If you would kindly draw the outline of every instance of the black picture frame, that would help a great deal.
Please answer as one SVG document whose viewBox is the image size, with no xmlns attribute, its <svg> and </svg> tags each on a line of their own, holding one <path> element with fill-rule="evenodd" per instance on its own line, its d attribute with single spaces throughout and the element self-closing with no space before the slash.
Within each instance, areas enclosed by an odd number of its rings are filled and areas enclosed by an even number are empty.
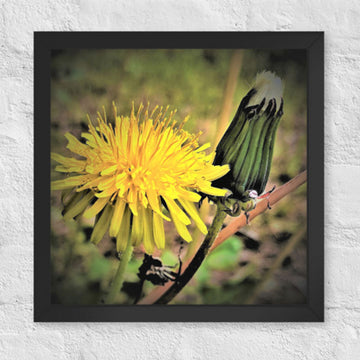
<svg viewBox="0 0 360 360">
<path fill-rule="evenodd" d="M 34 322 L 77 322 L 81 321 L 96 322 L 174 322 L 211 322 L 215 321 L 230 322 L 276 321 L 319 322 L 324 321 L 324 151 L 324 32 L 34 32 L 34 147 L 35 195 L 34 244 Z M 307 303 L 302 305 L 243 305 L 235 306 L 179 305 L 117 306 L 113 305 L 75 306 L 52 304 L 50 297 L 51 288 L 50 273 L 50 81 L 50 50 L 77 48 L 149 48 L 177 48 L 181 49 L 204 48 L 283 49 L 305 49 L 307 54 L 308 114 L 307 140 L 308 144 L 308 199 L 307 203 L 308 225 L 308 262 Z"/>
</svg>

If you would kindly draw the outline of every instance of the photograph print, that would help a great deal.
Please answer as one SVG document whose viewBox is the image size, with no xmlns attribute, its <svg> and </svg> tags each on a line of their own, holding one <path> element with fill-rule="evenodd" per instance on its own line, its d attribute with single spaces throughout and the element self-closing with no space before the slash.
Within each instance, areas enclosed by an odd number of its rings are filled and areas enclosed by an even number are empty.
<svg viewBox="0 0 360 360">
<path fill-rule="evenodd" d="M 197 305 L 293 305 L 306 304 L 308 295 L 307 176 L 307 112 L 308 104 L 306 51 L 302 49 L 253 49 L 243 48 L 221 49 L 202 48 L 190 49 L 81 49 L 51 49 L 50 65 L 51 75 L 51 226 L 50 239 L 51 303 L 66 305 Z"/>
</svg>

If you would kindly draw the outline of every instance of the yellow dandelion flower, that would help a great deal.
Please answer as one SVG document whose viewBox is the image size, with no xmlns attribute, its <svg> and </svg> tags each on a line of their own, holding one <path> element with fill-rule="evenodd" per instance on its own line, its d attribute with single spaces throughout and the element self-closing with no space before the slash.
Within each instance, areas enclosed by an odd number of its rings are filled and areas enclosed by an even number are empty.
<svg viewBox="0 0 360 360">
<path fill-rule="evenodd" d="M 215 196 L 225 196 L 226 190 L 211 187 L 211 181 L 220 178 L 229 171 L 228 165 L 212 166 L 215 153 L 207 154 L 203 151 L 211 145 L 207 144 L 200 147 L 198 142 L 200 134 L 192 135 L 183 129 L 186 119 L 177 127 L 173 112 L 166 118 L 166 110 L 157 107 L 149 114 L 149 106 L 142 116 L 143 107 L 141 104 L 136 114 L 133 107 L 129 117 L 119 116 L 113 103 L 115 121 L 114 125 L 107 120 L 105 110 L 103 115 L 98 114 L 96 127 L 89 121 L 89 131 L 81 134 L 87 143 L 81 142 L 70 133 L 64 134 L 68 141 L 67 149 L 78 155 L 83 159 L 68 158 L 52 152 L 52 159 L 59 163 L 55 170 L 72 175 L 64 179 L 52 182 L 52 190 L 67 190 L 75 189 L 68 197 L 63 214 L 66 220 L 81 215 L 88 219 L 97 216 L 90 241 L 97 244 L 108 230 L 111 237 L 116 237 L 117 251 L 124 251 L 130 235 L 132 245 L 137 246 L 143 242 L 146 252 L 152 253 L 155 247 L 161 249 L 165 247 L 164 221 L 173 221 L 178 233 L 185 241 L 190 242 L 192 238 L 187 228 L 192 219 L 201 232 L 207 234 L 207 229 L 199 215 L 194 203 L 200 200 L 199 192 Z"/>
</svg>

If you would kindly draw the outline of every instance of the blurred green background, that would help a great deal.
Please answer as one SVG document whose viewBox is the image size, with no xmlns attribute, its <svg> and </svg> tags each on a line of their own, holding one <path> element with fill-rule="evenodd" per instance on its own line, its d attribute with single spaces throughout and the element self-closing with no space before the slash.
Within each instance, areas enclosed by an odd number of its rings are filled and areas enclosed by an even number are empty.
<svg viewBox="0 0 360 360">
<path fill-rule="evenodd" d="M 176 118 L 180 121 L 187 115 L 191 117 L 185 128 L 191 132 L 202 131 L 201 143 L 209 141 L 213 144 L 225 123 L 231 120 L 240 101 L 250 88 L 257 73 L 266 70 L 274 71 L 284 82 L 284 114 L 278 130 L 272 168 L 267 188 L 282 185 L 306 168 L 306 53 L 301 50 L 266 51 L 262 50 L 57 50 L 52 52 L 51 71 L 51 151 L 70 156 L 64 134 L 69 131 L 80 138 L 80 133 L 87 130 L 87 113 L 93 120 L 104 105 L 110 116 L 112 100 L 116 102 L 120 114 L 129 115 L 132 100 L 137 107 L 142 102 L 151 106 L 162 105 L 178 110 Z M 307 273 L 306 262 L 306 185 L 303 185 L 269 210 L 259 216 L 211 253 L 188 286 L 173 300 L 172 304 L 291 304 L 306 302 Z M 52 192 L 51 200 L 52 302 L 66 304 L 97 304 L 107 290 L 118 263 L 115 252 L 115 245 L 106 236 L 97 247 L 88 242 L 93 221 L 83 220 L 64 222 L 61 215 L 60 192 Z M 118 303 L 131 304 L 139 292 L 137 270 L 142 262 L 143 254 L 138 249 L 129 265 L 123 290 L 118 297 Z M 173 265 L 178 263 L 179 240 L 173 228 L 166 229 L 168 247 L 160 256 L 164 264 Z M 155 287 L 146 281 L 143 290 L 146 295 Z M 61 179 L 62 175 L 52 170 L 51 180 Z M 193 251 L 185 245 L 181 252 L 181 257 L 186 258 L 187 251 Z M 211 224 L 212 208 L 205 221 Z M 233 82 L 234 91 L 229 90 L 229 83 Z"/>
</svg>

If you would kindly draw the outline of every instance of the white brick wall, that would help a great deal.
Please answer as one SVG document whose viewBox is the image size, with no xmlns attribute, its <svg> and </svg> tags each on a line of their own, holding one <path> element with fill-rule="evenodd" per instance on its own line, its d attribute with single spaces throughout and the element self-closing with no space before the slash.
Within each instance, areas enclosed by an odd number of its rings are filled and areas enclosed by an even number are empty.
<svg viewBox="0 0 360 360">
<path fill-rule="evenodd" d="M 0 1 L 0 176 L 1 180 L 0 205 L 1 232 L 0 237 L 0 358 L 9 359 L 200 359 L 353 359 L 360 358 L 360 244 L 358 236 L 360 225 L 360 192 L 358 187 L 360 176 L 360 70 L 360 3 L 354 0 L 344 1 L 290 1 L 186 0 L 181 2 L 172 0 L 135 0 L 87 1 L 83 0 L 31 1 Z M 33 103 L 33 30 L 288 30 L 326 30 L 326 122 L 325 126 L 326 148 L 326 254 L 326 322 L 322 324 L 279 323 L 227 324 L 222 323 L 198 324 L 82 324 L 36 324 L 32 323 L 33 279 L 32 169 L 33 123 L 32 111 Z"/>
</svg>

